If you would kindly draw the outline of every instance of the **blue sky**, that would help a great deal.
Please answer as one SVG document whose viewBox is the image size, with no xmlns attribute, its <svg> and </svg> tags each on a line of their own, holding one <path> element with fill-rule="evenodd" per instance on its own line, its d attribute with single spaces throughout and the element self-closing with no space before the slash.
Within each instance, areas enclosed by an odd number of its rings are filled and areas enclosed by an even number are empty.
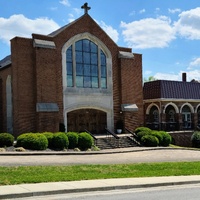
<svg viewBox="0 0 200 200">
<path fill-rule="evenodd" d="M 167 0 L 163 1 L 159 0 L 87 0 L 88 4 L 91 8 L 89 14 L 119 46 L 131 47 L 133 52 L 143 54 L 143 77 L 147 78 L 153 75 L 156 79 L 175 80 L 181 80 L 181 73 L 186 72 L 188 81 L 195 79 L 200 80 L 200 5 L 199 1 L 183 0 Z M 48 34 L 59 28 L 80 17 L 84 12 L 80 7 L 87 1 L 83 0 L 0 0 L 0 60 L 10 54 L 10 39 L 16 36 L 31 38 L 31 33 Z"/>
</svg>

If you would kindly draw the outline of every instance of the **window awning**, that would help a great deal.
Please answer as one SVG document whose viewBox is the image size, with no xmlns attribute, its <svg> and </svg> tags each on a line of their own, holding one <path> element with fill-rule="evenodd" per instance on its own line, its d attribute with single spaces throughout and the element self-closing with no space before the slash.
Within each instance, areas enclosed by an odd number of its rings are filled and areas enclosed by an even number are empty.
<svg viewBox="0 0 200 200">
<path fill-rule="evenodd" d="M 34 45 L 34 47 L 47 48 L 55 49 L 56 47 L 54 42 L 52 41 L 42 40 L 38 39 L 34 39 L 33 47 Z"/>
<path fill-rule="evenodd" d="M 138 110 L 138 108 L 136 104 L 122 104 L 121 107 L 122 111 L 126 111 L 137 112 Z"/>
<path fill-rule="evenodd" d="M 134 58 L 134 54 L 130 52 L 119 51 L 118 57 L 121 58 L 126 58 L 133 59 Z"/>
</svg>

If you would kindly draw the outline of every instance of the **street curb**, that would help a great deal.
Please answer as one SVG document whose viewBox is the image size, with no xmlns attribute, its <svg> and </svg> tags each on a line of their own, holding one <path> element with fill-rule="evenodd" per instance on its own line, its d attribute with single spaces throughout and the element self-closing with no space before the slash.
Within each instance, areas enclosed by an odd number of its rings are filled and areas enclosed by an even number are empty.
<svg viewBox="0 0 200 200">
<path fill-rule="evenodd" d="M 189 148 L 182 148 L 164 147 L 146 148 L 140 147 L 140 149 L 137 148 L 137 149 L 132 148 L 124 150 L 123 148 L 111 151 L 102 150 L 98 151 L 83 151 L 79 152 L 73 151 L 72 152 L 68 151 L 59 151 L 61 152 L 53 151 L 46 152 L 36 151 L 18 152 L 0 152 L 0 156 L 25 156 L 30 155 L 28 156 L 47 155 L 92 155 L 105 154 L 109 154 L 126 153 L 135 152 L 148 151 L 165 150 L 188 150 L 199 151 L 199 149 Z"/>
<path fill-rule="evenodd" d="M 0 195 L 0 199 L 17 198 L 21 198 L 38 196 L 53 195 L 59 194 L 76 193 L 86 192 L 99 191 L 108 191 L 112 190 L 129 189 L 149 188 L 153 187 L 170 186 L 179 185 L 192 184 L 196 184 L 200 183 L 200 180 L 191 180 L 189 181 L 182 181 L 172 182 L 154 183 L 150 183 L 134 185 L 127 185 L 109 186 L 102 187 L 84 188 L 67 189 L 53 190 L 49 190 L 38 192 L 37 191 L 33 192 L 30 191 L 30 192 L 19 193 L 7 194 Z"/>
</svg>

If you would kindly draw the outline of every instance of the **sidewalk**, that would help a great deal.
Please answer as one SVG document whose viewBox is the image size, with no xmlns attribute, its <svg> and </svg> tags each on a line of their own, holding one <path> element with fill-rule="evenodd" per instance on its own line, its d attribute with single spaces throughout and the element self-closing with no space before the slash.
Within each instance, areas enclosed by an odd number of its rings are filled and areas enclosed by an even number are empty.
<svg viewBox="0 0 200 200">
<path fill-rule="evenodd" d="M 119 189 L 143 188 L 148 187 L 169 186 L 176 185 L 191 184 L 195 184 L 200 183 L 200 176 L 172 176 L 168 177 L 162 177 L 140 178 L 134 178 L 112 179 L 86 180 L 82 181 L 60 182 L 41 183 L 33 184 L 25 184 L 5 186 L 0 186 L 0 199 L 13 198 L 17 198 L 37 196 L 57 194 L 74 193 L 80 192 L 103 191 Z"/>
</svg>

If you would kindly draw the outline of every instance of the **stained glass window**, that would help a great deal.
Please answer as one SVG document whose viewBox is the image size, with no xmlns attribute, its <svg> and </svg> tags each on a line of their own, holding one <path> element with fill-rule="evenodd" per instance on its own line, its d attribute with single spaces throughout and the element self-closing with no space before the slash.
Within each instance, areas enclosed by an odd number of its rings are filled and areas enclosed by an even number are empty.
<svg viewBox="0 0 200 200">
<path fill-rule="evenodd" d="M 76 42 L 75 41 L 75 45 L 71 45 L 67 50 L 66 54 L 67 74 L 67 85 L 68 87 L 89 88 L 107 88 L 107 71 L 106 56 L 102 50 L 93 42 L 87 39 L 83 39 Z"/>
</svg>

